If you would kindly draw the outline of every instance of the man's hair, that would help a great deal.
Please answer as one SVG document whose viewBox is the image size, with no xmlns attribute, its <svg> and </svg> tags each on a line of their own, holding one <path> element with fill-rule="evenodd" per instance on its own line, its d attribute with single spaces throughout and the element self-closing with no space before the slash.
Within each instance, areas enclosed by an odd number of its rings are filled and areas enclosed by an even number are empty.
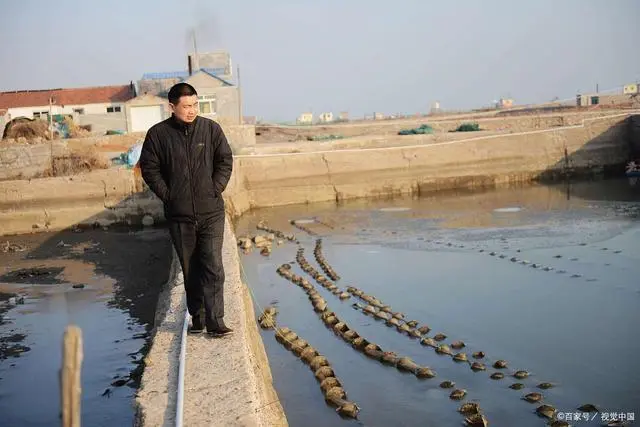
<svg viewBox="0 0 640 427">
<path fill-rule="evenodd" d="M 189 96 L 198 95 L 194 87 L 186 83 L 178 83 L 171 87 L 168 93 L 168 99 L 171 104 L 176 105 L 178 104 L 182 96 Z"/>
</svg>

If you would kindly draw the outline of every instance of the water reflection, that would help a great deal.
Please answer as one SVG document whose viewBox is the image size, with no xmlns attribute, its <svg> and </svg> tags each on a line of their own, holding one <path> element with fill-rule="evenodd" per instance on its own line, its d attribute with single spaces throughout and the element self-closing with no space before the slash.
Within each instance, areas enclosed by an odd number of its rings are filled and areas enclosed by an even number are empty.
<svg viewBox="0 0 640 427">
<path fill-rule="evenodd" d="M 76 233 L 69 231 L 13 237 L 9 241 L 28 249 L 22 252 L 1 254 L 0 281 L 0 300 L 24 296 L 23 304 L 0 304 L 4 323 L 0 325 L 0 340 L 27 347 L 28 351 L 17 353 L 3 352 L 7 360 L 0 360 L 0 411 L 3 425 L 48 426 L 58 423 L 59 401 L 58 371 L 61 363 L 61 345 L 64 328 L 71 322 L 83 328 L 84 354 L 82 381 L 82 420 L 85 425 L 131 425 L 134 415 L 132 403 L 142 370 L 141 359 L 148 344 L 148 333 L 152 325 L 158 294 L 168 275 L 170 254 L 169 240 L 164 230 L 134 231 L 113 229 L 108 231 L 96 230 Z"/>
</svg>

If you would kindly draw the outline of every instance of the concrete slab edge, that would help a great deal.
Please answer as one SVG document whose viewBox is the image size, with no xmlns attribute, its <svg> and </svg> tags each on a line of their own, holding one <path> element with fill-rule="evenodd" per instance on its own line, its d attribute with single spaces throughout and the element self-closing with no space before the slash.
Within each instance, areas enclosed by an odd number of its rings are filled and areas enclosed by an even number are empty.
<svg viewBox="0 0 640 427">
<path fill-rule="evenodd" d="M 156 316 L 156 326 L 152 334 L 152 345 L 145 361 L 145 369 L 140 388 L 136 397 L 136 427 L 157 426 L 175 426 L 176 401 L 181 330 L 186 308 L 184 296 L 183 279 L 180 267 L 174 251 L 170 276 L 160 296 Z M 248 286 L 240 280 L 233 280 L 232 277 L 243 277 L 240 273 L 240 261 L 237 250 L 236 238 L 231 227 L 231 220 L 227 218 L 223 256 L 225 271 L 229 272 L 224 294 L 238 294 L 242 300 L 240 306 L 242 310 L 240 324 L 235 325 L 237 335 L 242 338 L 243 345 L 240 359 L 245 366 L 242 370 L 249 373 L 245 383 L 237 386 L 246 388 L 255 398 L 250 407 L 237 413 L 238 420 L 246 419 L 248 414 L 257 426 L 288 426 L 284 412 L 272 383 L 272 375 L 264 346 L 256 323 L 254 308 Z M 206 424 L 212 426 L 219 425 L 212 419 Z M 204 355 L 192 355 L 193 361 Z M 185 425 L 189 425 L 187 414 L 185 414 Z M 201 409 L 206 413 L 206 408 Z"/>
<path fill-rule="evenodd" d="M 152 344 L 148 353 L 144 359 L 145 367 L 140 387 L 135 397 L 136 416 L 134 422 L 134 427 L 151 426 L 175 426 L 176 400 L 180 346 L 180 333 L 186 309 L 181 270 L 175 251 L 173 252 L 169 277 L 160 294 L 155 316 L 155 325 L 151 335 Z"/>
</svg>

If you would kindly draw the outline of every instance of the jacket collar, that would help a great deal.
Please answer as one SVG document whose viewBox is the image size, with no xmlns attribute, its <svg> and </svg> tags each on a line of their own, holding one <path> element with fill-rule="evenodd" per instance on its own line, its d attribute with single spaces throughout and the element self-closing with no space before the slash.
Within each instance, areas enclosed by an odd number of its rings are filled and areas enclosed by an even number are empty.
<svg viewBox="0 0 640 427">
<path fill-rule="evenodd" d="M 192 130 L 194 127 L 199 118 L 197 115 L 195 119 L 192 123 L 187 123 L 179 119 L 172 112 L 171 118 L 171 122 L 172 126 L 182 131 L 187 130 Z"/>
</svg>

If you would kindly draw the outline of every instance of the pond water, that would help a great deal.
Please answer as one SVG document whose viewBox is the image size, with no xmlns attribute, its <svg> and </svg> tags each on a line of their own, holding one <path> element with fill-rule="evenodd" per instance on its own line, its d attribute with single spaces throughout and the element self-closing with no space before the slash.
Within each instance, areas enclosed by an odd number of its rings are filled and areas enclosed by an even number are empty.
<svg viewBox="0 0 640 427">
<path fill-rule="evenodd" d="M 60 401 L 58 373 L 61 366 L 63 333 L 68 324 L 75 324 L 82 329 L 84 358 L 82 368 L 82 424 L 89 426 L 132 426 L 135 413 L 133 404 L 142 371 L 141 362 L 148 345 L 159 293 L 169 274 L 170 242 L 164 230 L 114 230 L 90 230 L 76 232 L 44 233 L 0 238 L 1 246 L 6 249 L 0 255 L 0 426 L 43 427 L 59 424 Z"/>
<path fill-rule="evenodd" d="M 460 426 L 464 419 L 457 410 L 462 402 L 478 402 L 492 426 L 543 426 L 546 421 L 534 413 L 542 402 L 555 406 L 561 415 L 577 412 L 580 405 L 593 404 L 600 411 L 571 425 L 601 425 L 611 413 L 640 416 L 640 377 L 636 368 L 640 346 L 637 328 L 640 322 L 640 189 L 621 179 L 479 192 L 453 192 L 426 197 L 297 206 L 255 211 L 243 216 L 236 225 L 238 236 L 258 233 L 255 226 L 262 220 L 274 229 L 295 233 L 308 261 L 321 272 L 313 254 L 316 239 L 322 237 L 322 253 L 341 278 L 335 283 L 343 289 L 353 285 L 430 328 L 430 337 L 439 332 L 447 335 L 446 344 L 462 339 L 469 359 L 473 352 L 485 351 L 487 371 L 473 372 L 466 363 L 458 363 L 351 307 L 357 297 L 342 301 L 321 287 L 294 262 L 298 246 L 291 243 L 275 246 L 268 258 L 255 251 L 242 256 L 244 275 L 254 294 L 256 312 L 270 304 L 278 307 L 277 325 L 291 328 L 328 358 L 350 399 L 362 407 L 357 421 L 343 420 L 325 403 L 319 385 L 310 369 L 275 340 L 273 330 L 262 331 L 277 391 L 291 426 L 363 425 L 370 426 Z M 327 329 L 312 307 L 303 289 L 280 277 L 274 270 L 283 263 L 291 263 L 294 272 L 308 279 L 326 299 L 331 310 L 366 339 L 435 370 L 437 377 L 421 380 L 364 356 Z M 439 383 L 449 379 L 468 393 L 464 401 L 453 401 Z M 508 375 L 516 370 L 527 370 L 531 376 L 521 381 L 526 387 L 517 391 L 507 386 L 518 381 Z M 490 379 L 495 359 L 508 361 L 503 380 Z M 532 405 L 521 398 L 530 392 L 542 392 L 544 400 Z M 290 225 L 289 220 L 314 219 L 300 224 L 314 236 Z M 556 386 L 544 391 L 535 386 L 544 381 Z"/>
</svg>

